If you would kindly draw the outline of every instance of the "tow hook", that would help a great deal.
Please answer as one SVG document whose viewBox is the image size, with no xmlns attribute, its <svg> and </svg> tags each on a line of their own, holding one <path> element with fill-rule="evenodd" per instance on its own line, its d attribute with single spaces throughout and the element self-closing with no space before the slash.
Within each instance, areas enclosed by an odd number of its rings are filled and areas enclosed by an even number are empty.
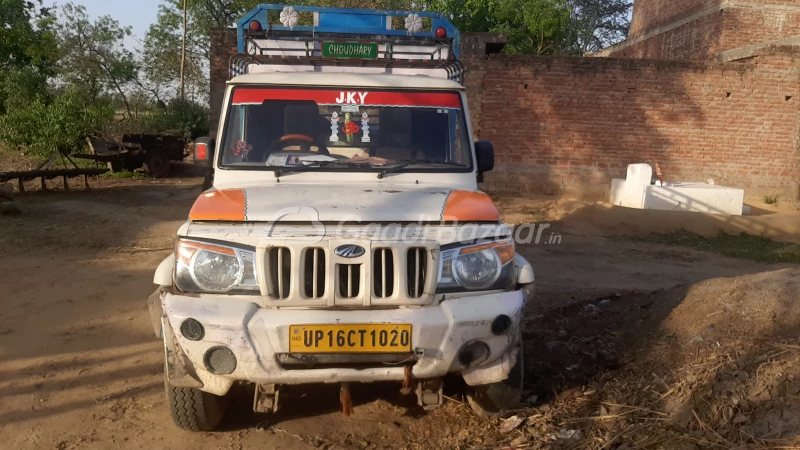
<svg viewBox="0 0 800 450">
<path fill-rule="evenodd" d="M 279 403 L 279 390 L 277 385 L 273 384 L 256 384 L 253 408 L 254 411 L 258 413 L 274 413 L 278 411 Z"/>
<path fill-rule="evenodd" d="M 426 411 L 433 410 L 442 405 L 443 401 L 443 384 L 444 384 L 440 378 L 435 378 L 433 379 L 417 380 L 416 391 L 418 400 L 418 404 Z"/>
</svg>

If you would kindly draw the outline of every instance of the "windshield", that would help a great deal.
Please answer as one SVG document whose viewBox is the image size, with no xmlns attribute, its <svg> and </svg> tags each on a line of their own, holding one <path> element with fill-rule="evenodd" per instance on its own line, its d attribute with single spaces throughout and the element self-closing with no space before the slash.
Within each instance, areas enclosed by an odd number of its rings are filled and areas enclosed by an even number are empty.
<svg viewBox="0 0 800 450">
<path fill-rule="evenodd" d="M 470 171 L 472 167 L 471 154 L 460 97 L 457 92 L 429 91 L 395 91 L 362 89 L 346 90 L 295 88 L 239 87 L 233 91 L 228 111 L 221 150 L 221 166 L 228 168 L 260 168 L 279 171 L 286 167 L 313 170 L 384 171 L 392 167 L 391 172 L 410 171 Z"/>
</svg>

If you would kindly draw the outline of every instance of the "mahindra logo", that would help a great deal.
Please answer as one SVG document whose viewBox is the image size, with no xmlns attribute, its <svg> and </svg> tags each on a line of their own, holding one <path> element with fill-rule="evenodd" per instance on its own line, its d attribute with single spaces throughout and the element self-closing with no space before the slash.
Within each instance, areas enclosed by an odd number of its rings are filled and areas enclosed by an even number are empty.
<svg viewBox="0 0 800 450">
<path fill-rule="evenodd" d="M 338 256 L 345 258 L 356 258 L 364 255 L 366 251 L 364 248 L 358 245 L 341 245 L 335 249 L 334 253 Z"/>
</svg>

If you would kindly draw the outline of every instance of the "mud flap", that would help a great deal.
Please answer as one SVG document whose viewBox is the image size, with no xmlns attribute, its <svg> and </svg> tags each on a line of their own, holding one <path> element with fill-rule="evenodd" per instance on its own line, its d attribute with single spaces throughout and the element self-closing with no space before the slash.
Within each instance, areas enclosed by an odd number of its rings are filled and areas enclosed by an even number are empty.
<svg viewBox="0 0 800 450">
<path fill-rule="evenodd" d="M 185 355 L 181 349 L 166 318 L 162 317 L 162 327 L 164 339 L 166 373 L 169 384 L 176 387 L 203 388 L 204 384 L 199 378 L 192 363 Z"/>
<path fill-rule="evenodd" d="M 163 309 L 161 301 L 161 295 L 169 289 L 168 287 L 161 286 L 152 294 L 148 298 L 148 308 L 152 327 L 157 338 L 163 338 L 162 323 Z"/>
</svg>

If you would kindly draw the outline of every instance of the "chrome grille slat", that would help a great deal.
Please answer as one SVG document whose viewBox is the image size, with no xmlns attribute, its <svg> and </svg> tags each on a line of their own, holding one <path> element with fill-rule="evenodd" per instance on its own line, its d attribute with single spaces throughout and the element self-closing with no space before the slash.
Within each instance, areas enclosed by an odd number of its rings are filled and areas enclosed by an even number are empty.
<svg viewBox="0 0 800 450">
<path fill-rule="evenodd" d="M 381 272 L 381 276 L 382 296 L 383 298 L 387 297 L 386 288 L 386 256 L 387 250 L 383 249 L 380 253 L 382 258 Z"/>
<path fill-rule="evenodd" d="M 408 288 L 408 296 L 411 298 L 421 298 L 423 294 L 428 269 L 427 264 L 427 249 L 418 247 L 408 249 L 408 258 L 406 279 Z"/>
<path fill-rule="evenodd" d="M 414 272 L 413 270 L 415 284 L 414 297 L 419 297 L 419 261 L 418 257 L 419 249 L 413 249 L 414 255 Z"/>
<path fill-rule="evenodd" d="M 282 248 L 278 248 L 278 278 L 277 276 L 279 298 L 284 299 L 283 292 L 284 292 L 283 287 L 283 254 L 284 248 L 280 247 Z"/>
<path fill-rule="evenodd" d="M 267 261 L 268 278 L 267 276 L 268 291 L 271 296 L 279 300 L 284 300 L 289 298 L 292 291 L 291 287 L 293 278 L 292 275 L 292 253 L 290 249 L 285 247 L 274 247 L 267 250 Z"/>
<path fill-rule="evenodd" d="M 389 248 L 379 248 L 374 250 L 373 255 L 373 271 L 372 276 L 373 296 L 377 298 L 385 299 L 393 297 L 395 293 L 396 274 L 395 273 L 395 254 L 393 249 Z"/>
<path fill-rule="evenodd" d="M 313 298 L 318 298 L 317 282 L 318 270 L 318 253 L 320 249 L 314 247 L 313 251 L 313 255 L 312 284 L 312 294 Z"/>
<path fill-rule="evenodd" d="M 353 297 L 352 292 L 352 265 L 348 265 L 348 275 L 347 279 L 348 293 L 348 298 L 352 298 Z"/>
<path fill-rule="evenodd" d="M 337 277 L 336 280 L 338 284 L 338 296 L 347 300 L 358 298 L 361 294 L 361 264 L 336 264 Z"/>
<path fill-rule="evenodd" d="M 325 284 L 327 276 L 325 250 L 316 246 L 311 248 L 305 248 L 301 251 L 303 256 L 302 261 L 299 267 L 302 277 L 299 282 L 305 299 L 319 299 L 325 296 Z"/>
</svg>

